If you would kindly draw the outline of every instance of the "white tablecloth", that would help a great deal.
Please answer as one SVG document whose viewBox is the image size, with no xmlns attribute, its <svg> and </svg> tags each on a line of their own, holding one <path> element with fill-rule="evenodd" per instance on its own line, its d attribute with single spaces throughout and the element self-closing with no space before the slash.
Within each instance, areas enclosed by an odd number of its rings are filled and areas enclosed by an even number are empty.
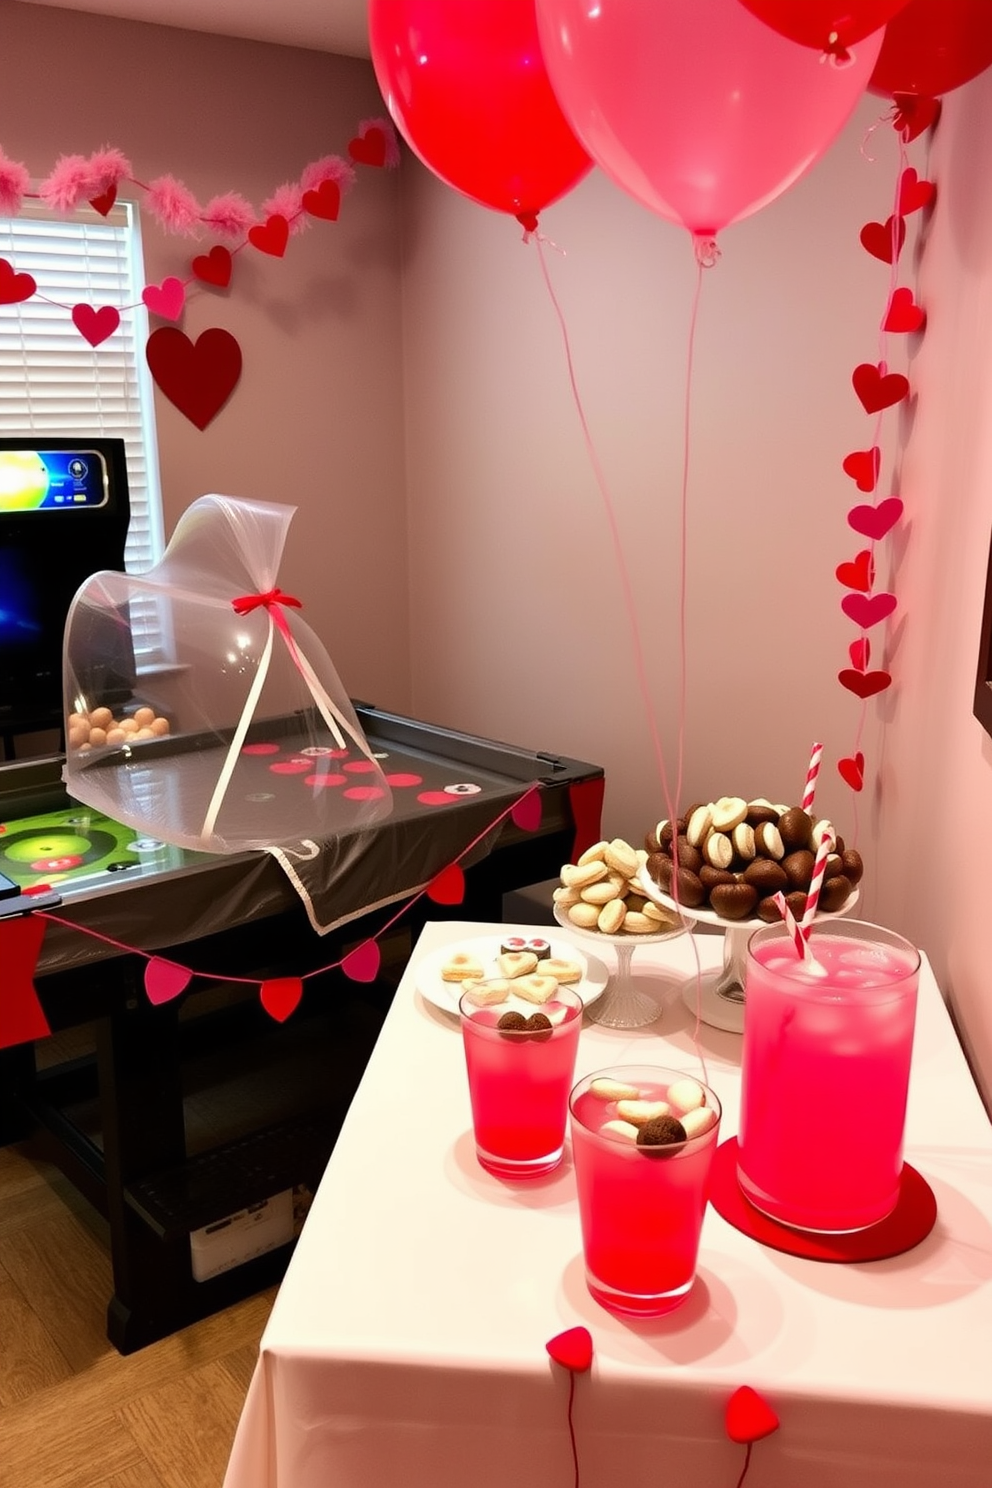
<svg viewBox="0 0 992 1488">
<path fill-rule="evenodd" d="M 591 1372 L 575 1377 L 574 1418 L 581 1488 L 735 1488 L 745 1453 L 724 1431 L 725 1403 L 740 1385 L 755 1388 L 780 1416 L 780 1430 L 754 1445 L 748 1479 L 755 1488 L 988 1488 L 992 1478 L 992 1133 L 928 964 L 924 960 L 905 1154 L 938 1198 L 938 1222 L 930 1237 L 904 1256 L 866 1264 L 822 1264 L 765 1249 L 707 1211 L 696 1288 L 682 1308 L 663 1320 L 622 1321 L 596 1306 L 585 1288 L 574 1180 L 569 1158 L 550 1178 L 511 1186 L 488 1176 L 475 1162 L 460 1035 L 455 1020 L 427 1003 L 416 989 L 418 958 L 446 942 L 477 937 L 494 927 L 446 922 L 426 926 L 342 1131 L 270 1318 L 230 1459 L 224 1488 L 571 1488 L 574 1473 L 567 1426 L 568 1374 L 547 1357 L 545 1342 L 573 1325 L 590 1329 L 596 1354 Z M 636 951 L 635 973 L 652 973 L 665 1009 L 658 1025 L 624 1033 L 588 1023 L 580 1039 L 578 1073 L 614 1063 L 654 1062 L 700 1073 L 692 1018 L 680 994 L 696 963 L 689 938 Z M 723 1139 L 737 1132 L 740 1037 L 702 1026 L 698 1034 L 708 1077 L 724 1103 Z M 721 939 L 696 938 L 704 968 L 719 963 Z"/>
</svg>

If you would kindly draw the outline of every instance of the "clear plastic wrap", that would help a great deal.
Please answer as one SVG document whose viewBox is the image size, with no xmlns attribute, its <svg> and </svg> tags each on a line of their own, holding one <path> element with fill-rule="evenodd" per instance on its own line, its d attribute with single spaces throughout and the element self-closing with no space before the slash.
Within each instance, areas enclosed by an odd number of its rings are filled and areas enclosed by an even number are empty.
<svg viewBox="0 0 992 1488">
<path fill-rule="evenodd" d="M 275 582 L 293 507 L 207 494 L 185 511 L 159 565 L 140 576 L 105 571 L 92 576 L 77 593 L 67 616 L 64 659 L 66 762 L 62 778 L 71 797 L 160 841 L 212 853 L 229 853 L 357 833 L 390 814 L 391 791 L 322 642 L 300 616 L 300 601 L 279 591 Z M 164 659 L 143 663 L 153 636 Z"/>
</svg>

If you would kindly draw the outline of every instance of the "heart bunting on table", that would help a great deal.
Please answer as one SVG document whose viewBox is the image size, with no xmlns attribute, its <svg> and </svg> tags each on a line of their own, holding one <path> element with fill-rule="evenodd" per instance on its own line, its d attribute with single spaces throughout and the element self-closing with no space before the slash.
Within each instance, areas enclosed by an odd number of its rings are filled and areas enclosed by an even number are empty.
<svg viewBox="0 0 992 1488">
<path fill-rule="evenodd" d="M 903 511 L 903 502 L 898 497 L 888 497 L 876 506 L 866 505 L 857 505 L 849 511 L 847 520 L 852 529 L 860 535 L 876 540 L 882 540 L 901 518 Z"/>
<path fill-rule="evenodd" d="M 577 1326 L 558 1334 L 546 1343 L 547 1352 L 554 1362 L 571 1371 L 582 1372 L 589 1370 L 593 1360 L 593 1342 L 591 1334 L 585 1327 Z"/>
<path fill-rule="evenodd" d="M 435 903 L 446 905 L 454 905 L 463 902 L 465 893 L 465 882 L 463 870 L 457 863 L 451 863 L 437 874 L 429 883 L 426 890 L 427 897 Z"/>
<path fill-rule="evenodd" d="M 299 977 L 270 978 L 261 984 L 260 997 L 263 1006 L 272 1018 L 279 1022 L 284 1022 L 296 1008 L 301 1000 L 303 990 L 302 981 Z"/>
<path fill-rule="evenodd" d="M 146 966 L 144 976 L 144 984 L 147 997 L 152 1004 L 158 1006 L 174 999 L 183 993 L 192 979 L 192 971 L 178 964 L 159 957 L 151 957 Z"/>
<path fill-rule="evenodd" d="M 838 679 L 842 686 L 864 700 L 869 698 L 887 689 L 891 684 L 891 674 L 882 670 L 863 672 L 852 669 L 845 669 L 838 673 Z"/>
<path fill-rule="evenodd" d="M 854 480 L 859 490 L 867 494 L 875 489 L 880 467 L 880 450 L 877 445 L 868 450 L 855 451 L 846 456 L 842 465 L 843 471 Z"/>
<path fill-rule="evenodd" d="M 851 376 L 854 389 L 866 412 L 871 413 L 879 412 L 900 402 L 909 394 L 909 380 L 901 373 L 887 373 L 883 364 L 862 363 L 857 366 Z"/>
<path fill-rule="evenodd" d="M 861 229 L 860 238 L 863 247 L 873 256 L 884 262 L 891 264 L 899 256 L 905 240 L 906 228 L 902 216 L 890 216 L 885 223 L 873 222 L 868 223 Z"/>
<path fill-rule="evenodd" d="M 895 595 L 890 593 L 881 593 L 869 596 L 865 594 L 854 592 L 844 596 L 841 602 L 841 608 L 848 617 L 863 629 L 869 629 L 885 620 L 895 610 L 897 603 Z"/>
<path fill-rule="evenodd" d="M 859 552 L 854 560 L 840 564 L 835 571 L 837 580 L 847 588 L 867 593 L 871 590 L 874 579 L 874 566 L 871 551 L 867 549 Z"/>
<path fill-rule="evenodd" d="M 728 1402 L 725 1414 L 725 1428 L 729 1439 L 740 1444 L 750 1444 L 762 1439 L 779 1429 L 780 1423 L 778 1416 L 761 1396 L 749 1386 L 742 1386 L 735 1391 Z"/>
<path fill-rule="evenodd" d="M 863 789 L 864 779 L 864 754 L 859 750 L 853 757 L 845 757 L 838 760 L 837 765 L 838 771 L 845 782 L 854 792 L 859 792 Z"/>
<path fill-rule="evenodd" d="M 538 787 L 533 787 L 514 803 L 511 813 L 511 819 L 517 827 L 524 831 L 536 831 L 540 825 L 542 817 L 542 804 Z"/>
<path fill-rule="evenodd" d="M 177 327 L 158 327 L 147 339 L 146 358 L 154 380 L 165 396 L 201 431 L 205 429 L 224 405 L 239 380 L 242 364 L 241 350 L 235 338 L 223 328 L 207 328 L 194 343 Z"/>
<path fill-rule="evenodd" d="M 884 332 L 909 333 L 920 331 L 926 326 L 926 313 L 922 307 L 915 302 L 911 289 L 902 287 L 893 291 L 881 327 Z"/>
<path fill-rule="evenodd" d="M 375 981 L 379 971 L 381 959 L 379 948 L 373 939 L 361 944 L 344 957 L 341 964 L 341 969 L 348 978 L 359 983 L 370 983 Z"/>
</svg>

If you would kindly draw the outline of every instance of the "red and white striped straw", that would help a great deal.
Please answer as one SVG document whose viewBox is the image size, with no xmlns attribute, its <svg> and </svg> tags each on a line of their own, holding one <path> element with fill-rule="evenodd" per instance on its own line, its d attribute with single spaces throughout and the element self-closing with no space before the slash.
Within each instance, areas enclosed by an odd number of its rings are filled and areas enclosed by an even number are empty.
<svg viewBox="0 0 992 1488">
<path fill-rule="evenodd" d="M 780 912 L 788 933 L 792 940 L 797 953 L 802 960 L 808 961 L 812 960 L 812 953 L 803 932 L 781 892 L 777 892 L 772 898 Z"/>
<path fill-rule="evenodd" d="M 811 755 L 807 772 L 802 800 L 802 809 L 808 813 L 812 812 L 815 796 L 816 784 L 823 752 L 823 743 L 815 742 L 812 747 Z"/>
<path fill-rule="evenodd" d="M 810 886 L 807 895 L 807 901 L 800 928 L 804 936 L 808 935 L 810 927 L 817 911 L 818 903 L 824 879 L 827 858 L 834 848 L 834 836 L 829 830 L 824 830 L 817 851 Z"/>
</svg>

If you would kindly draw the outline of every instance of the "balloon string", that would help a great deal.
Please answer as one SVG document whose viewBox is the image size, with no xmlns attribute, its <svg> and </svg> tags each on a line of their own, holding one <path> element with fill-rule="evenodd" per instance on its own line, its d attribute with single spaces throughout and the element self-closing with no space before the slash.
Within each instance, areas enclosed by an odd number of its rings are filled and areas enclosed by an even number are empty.
<svg viewBox="0 0 992 1488">
<path fill-rule="evenodd" d="M 745 1459 L 743 1469 L 736 1484 L 736 1488 L 741 1488 L 747 1475 L 750 1464 L 753 1443 L 749 1442 L 746 1445 Z"/>
</svg>

